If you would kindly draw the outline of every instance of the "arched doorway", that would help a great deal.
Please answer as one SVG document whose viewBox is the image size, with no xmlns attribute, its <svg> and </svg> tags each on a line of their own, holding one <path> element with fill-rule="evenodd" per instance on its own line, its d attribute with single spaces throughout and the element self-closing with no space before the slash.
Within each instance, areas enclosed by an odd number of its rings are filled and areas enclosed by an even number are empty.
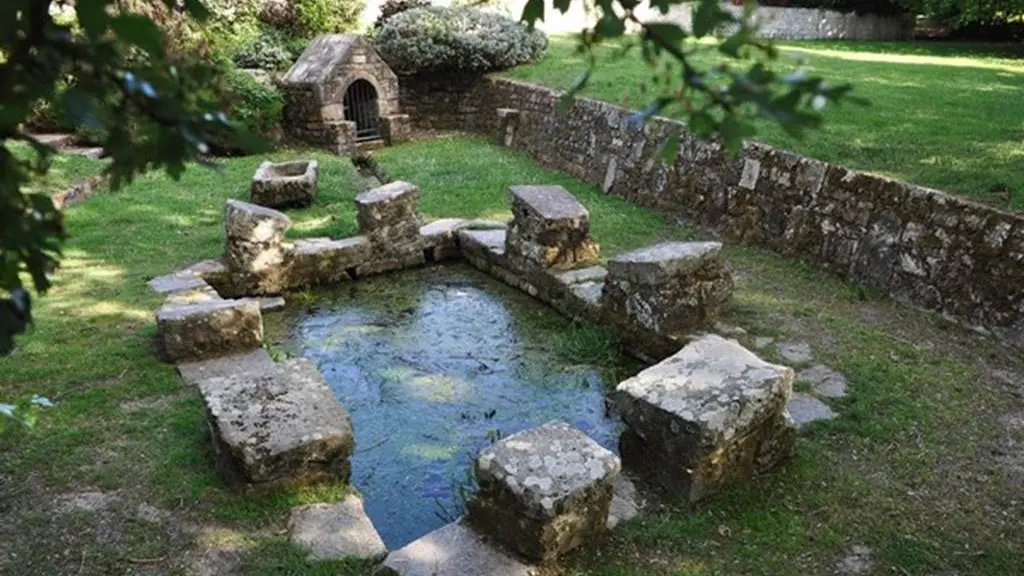
<svg viewBox="0 0 1024 576">
<path fill-rule="evenodd" d="M 343 102 L 345 120 L 355 122 L 357 127 L 356 136 L 356 142 L 380 139 L 379 124 L 378 95 L 376 90 L 371 83 L 363 79 L 356 79 L 346 90 Z"/>
</svg>

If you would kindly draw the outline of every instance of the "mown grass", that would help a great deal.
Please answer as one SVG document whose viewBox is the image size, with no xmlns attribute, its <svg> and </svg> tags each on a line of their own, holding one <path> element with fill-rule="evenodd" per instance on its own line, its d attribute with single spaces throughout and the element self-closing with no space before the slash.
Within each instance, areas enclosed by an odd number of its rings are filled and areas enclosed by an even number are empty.
<svg viewBox="0 0 1024 576">
<path fill-rule="evenodd" d="M 555 571 L 568 574 L 827 574 L 854 543 L 871 547 L 876 574 L 1011 574 L 1024 564 L 1021 489 L 992 458 L 1002 442 L 999 416 L 1020 408 L 992 374 L 1001 369 L 1018 379 L 1024 362 L 1018 354 L 926 314 L 908 310 L 809 266 L 758 250 L 732 247 L 727 251 L 739 281 L 729 321 L 754 335 L 805 340 L 813 345 L 817 358 L 848 375 L 851 396 L 831 403 L 842 417 L 813 427 L 800 439 L 796 458 L 772 474 L 693 508 L 670 500 L 607 539 L 588 547 Z M 226 489 L 215 474 L 200 400 L 156 354 L 153 313 L 162 300 L 148 291 L 146 280 L 195 261 L 219 255 L 223 248 L 222 214 L 225 198 L 246 198 L 249 178 L 263 157 L 227 160 L 219 171 L 191 168 L 179 183 L 153 173 L 116 193 L 101 194 L 66 212 L 71 236 L 52 292 L 37 300 L 37 323 L 13 355 L 0 360 L 0 398 L 41 392 L 58 402 L 31 432 L 0 438 L 0 573 L 33 574 L 195 573 L 196 563 L 227 555 L 247 574 L 364 573 L 366 567 L 349 563 L 312 565 L 283 539 L 287 509 L 299 503 L 338 499 L 343 487 L 278 492 L 266 497 L 241 498 Z M 426 217 L 507 217 L 508 184 L 562 183 L 586 204 L 605 255 L 664 239 L 687 239 L 700 235 L 667 217 L 626 203 L 477 138 L 458 137 L 414 143 L 379 151 L 377 157 L 393 176 L 419 184 Z M 309 151 L 282 151 L 274 158 L 313 157 L 321 162 L 321 190 L 312 209 L 291 211 L 295 235 L 351 235 L 356 230 L 352 204 L 358 180 L 345 160 Z M 114 503 L 96 511 L 58 512 L 62 495 L 87 490 L 114 493 Z M 586 338 L 593 338 L 593 361 L 607 355 L 606 341 L 566 325 L 568 353 L 586 355 Z M 138 505 L 154 505 L 166 515 L 160 521 L 139 520 Z"/>
<path fill-rule="evenodd" d="M 816 158 L 862 170 L 879 173 L 983 201 L 1002 208 L 1024 210 L 1024 174 L 1019 168 L 1024 159 L 1024 121 L 1018 112 L 1024 93 L 1024 50 L 1018 45 L 953 45 L 940 43 L 786 42 L 780 69 L 787 70 L 802 64 L 833 83 L 852 83 L 856 95 L 870 101 L 870 107 L 847 105 L 827 109 L 825 128 L 811 132 L 801 141 L 768 122 L 759 122 L 757 139 Z M 597 48 L 599 65 L 583 95 L 643 109 L 654 97 L 641 86 L 650 84 L 651 73 L 635 50 L 623 59 L 615 59 L 616 46 L 606 45 Z M 562 89 L 569 87 L 585 67 L 572 39 L 558 36 L 552 39 L 547 56 L 537 63 L 511 70 L 509 76 Z M 706 65 L 720 60 L 712 45 L 703 44 L 695 59 Z"/>
</svg>

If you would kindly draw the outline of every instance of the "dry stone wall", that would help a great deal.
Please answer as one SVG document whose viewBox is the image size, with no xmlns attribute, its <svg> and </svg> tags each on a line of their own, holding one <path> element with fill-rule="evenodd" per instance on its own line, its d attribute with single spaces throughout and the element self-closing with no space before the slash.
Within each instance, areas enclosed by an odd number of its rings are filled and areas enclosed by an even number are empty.
<svg viewBox="0 0 1024 576">
<path fill-rule="evenodd" d="M 986 326 L 1015 342 L 1024 344 L 1024 215 L 1006 212 L 934 190 L 800 156 L 762 144 L 748 143 L 738 157 L 728 157 L 719 146 L 688 135 L 680 122 L 656 117 L 643 127 L 632 121 L 634 113 L 619 106 L 581 98 L 563 115 L 557 111 L 560 92 L 512 80 L 490 77 L 464 90 L 458 99 L 450 90 L 443 101 L 450 114 L 434 117 L 432 127 L 485 131 L 500 144 L 529 153 L 538 161 L 638 204 L 679 215 L 718 230 L 733 241 L 766 247 L 786 255 L 811 260 L 843 276 L 885 292 L 912 305 L 939 311 L 976 325 Z M 403 101 L 416 102 L 419 114 L 432 113 L 428 86 L 403 87 Z M 672 165 L 660 161 L 656 149 L 667 134 L 680 134 L 680 154 Z"/>
</svg>

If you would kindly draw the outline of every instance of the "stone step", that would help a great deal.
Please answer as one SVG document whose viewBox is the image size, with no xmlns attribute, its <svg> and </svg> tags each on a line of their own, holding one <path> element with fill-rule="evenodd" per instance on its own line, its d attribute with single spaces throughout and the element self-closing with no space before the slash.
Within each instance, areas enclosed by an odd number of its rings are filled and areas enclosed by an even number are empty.
<svg viewBox="0 0 1024 576">
<path fill-rule="evenodd" d="M 333 503 L 321 503 L 299 506 L 292 509 L 290 515 L 289 526 L 292 542 L 310 551 L 310 560 L 317 561 L 351 558 L 378 561 L 384 558 L 387 554 L 386 546 L 364 509 L 362 498 L 354 494 L 348 494 L 341 501 Z"/>
<path fill-rule="evenodd" d="M 197 385 L 202 381 L 212 378 L 218 378 L 249 373 L 263 372 L 271 368 L 274 363 L 268 352 L 262 348 L 257 348 L 252 350 L 201 361 L 180 363 L 176 366 L 183 379 L 190 384 Z"/>
<path fill-rule="evenodd" d="M 167 303 L 157 313 L 157 326 L 167 357 L 173 362 L 203 360 L 260 347 L 262 343 L 263 331 L 262 317 L 258 301 L 245 299 L 235 300 L 214 299 L 186 304 Z"/>
<path fill-rule="evenodd" d="M 376 572 L 374 576 L 535 576 L 534 568 L 486 542 L 483 538 L 461 521 L 456 521 L 432 532 L 396 551 L 390 553 Z"/>
</svg>

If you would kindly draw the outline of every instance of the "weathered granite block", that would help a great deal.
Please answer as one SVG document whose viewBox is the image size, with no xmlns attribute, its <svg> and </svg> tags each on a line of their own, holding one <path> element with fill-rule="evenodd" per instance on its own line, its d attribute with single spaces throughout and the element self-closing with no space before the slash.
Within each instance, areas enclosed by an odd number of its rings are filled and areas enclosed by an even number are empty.
<svg viewBox="0 0 1024 576">
<path fill-rule="evenodd" d="M 234 293 L 250 295 L 279 293 L 284 289 L 287 273 L 294 251 L 294 246 L 284 242 L 284 235 L 291 225 L 291 220 L 283 213 L 267 208 L 235 200 L 227 200 L 225 216 L 226 248 L 226 262 L 231 272 L 230 282 Z"/>
<path fill-rule="evenodd" d="M 454 218 L 446 218 L 429 223 L 420 228 L 421 243 L 424 248 L 427 259 L 431 261 L 441 261 L 458 258 L 459 252 L 456 238 L 459 230 L 469 224 L 466 220 Z"/>
<path fill-rule="evenodd" d="M 727 485 L 746 480 L 755 474 L 769 469 L 791 453 L 795 437 L 785 407 L 792 393 L 793 372 L 790 368 L 767 363 L 735 342 L 716 335 L 707 335 L 686 346 L 676 354 L 618 385 L 616 395 L 619 411 L 628 428 L 620 440 L 620 451 L 625 465 L 645 475 L 668 490 L 686 495 L 691 502 L 707 497 Z"/>
<path fill-rule="evenodd" d="M 350 279 L 354 275 L 355 269 L 369 260 L 372 256 L 372 246 L 368 238 L 360 236 L 340 240 L 322 239 L 306 239 L 296 241 L 294 259 L 289 271 L 288 287 L 292 288 L 306 286 L 338 283 Z"/>
<path fill-rule="evenodd" d="M 297 359 L 275 364 L 265 370 L 202 380 L 199 385 L 207 410 L 218 467 L 228 482 L 242 489 L 254 490 L 348 480 L 350 472 L 349 456 L 354 448 L 354 437 L 348 413 L 324 381 L 313 362 L 307 359 Z"/>
<path fill-rule="evenodd" d="M 620 469 L 619 458 L 565 422 L 553 421 L 541 426 L 512 435 L 484 449 L 477 458 L 475 468 L 479 491 L 469 505 L 468 519 L 477 530 L 527 558 L 543 561 L 551 560 L 579 545 L 587 538 L 605 531 L 615 479 Z"/>
<path fill-rule="evenodd" d="M 173 362 L 211 358 L 235 352 L 259 347 L 262 343 L 263 327 L 259 304 L 254 300 L 230 300 L 210 299 L 186 303 L 172 303 L 164 306 L 157 313 L 158 329 L 168 358 Z"/>
<path fill-rule="evenodd" d="M 299 506 L 292 509 L 289 520 L 289 526 L 292 542 L 310 551 L 310 560 L 340 560 L 348 558 L 375 560 L 382 559 L 387 553 L 386 547 L 379 534 L 364 509 L 362 498 L 354 494 L 349 494 L 340 501 L 332 503 L 317 503 Z"/>
<path fill-rule="evenodd" d="M 599 254 L 599 247 L 589 235 L 589 214 L 585 207 L 581 204 L 561 186 L 511 186 L 513 219 L 508 231 L 506 250 L 511 260 L 517 265 L 549 267 L 569 267 L 579 262 L 596 259 Z"/>
<path fill-rule="evenodd" d="M 408 182 L 397 181 L 361 193 L 356 197 L 357 209 L 357 218 L 361 233 L 369 237 L 372 242 L 387 245 L 404 244 L 418 240 L 420 229 L 423 225 L 423 219 L 418 207 L 419 189 Z"/>
<path fill-rule="evenodd" d="M 409 115 L 405 114 L 393 114 L 380 117 L 382 133 L 389 144 L 397 144 L 410 140 L 412 135 L 412 127 Z"/>
<path fill-rule="evenodd" d="M 283 163 L 263 162 L 258 168 L 253 177 L 250 188 L 250 198 L 252 203 L 273 208 L 300 206 L 307 206 L 313 202 L 317 191 L 319 169 L 317 161 L 294 161 Z"/>
<path fill-rule="evenodd" d="M 605 280 L 603 300 L 610 313 L 626 323 L 633 323 L 655 332 L 667 334 L 687 333 L 713 326 L 723 312 L 731 297 L 733 286 L 732 276 L 725 266 L 719 242 L 667 242 L 622 254 L 610 259 L 607 265 L 608 274 Z"/>
<path fill-rule="evenodd" d="M 373 574 L 378 576 L 537 576 L 534 569 L 492 545 L 461 521 L 456 521 L 434 531 L 396 551 L 390 553 Z"/>
</svg>

